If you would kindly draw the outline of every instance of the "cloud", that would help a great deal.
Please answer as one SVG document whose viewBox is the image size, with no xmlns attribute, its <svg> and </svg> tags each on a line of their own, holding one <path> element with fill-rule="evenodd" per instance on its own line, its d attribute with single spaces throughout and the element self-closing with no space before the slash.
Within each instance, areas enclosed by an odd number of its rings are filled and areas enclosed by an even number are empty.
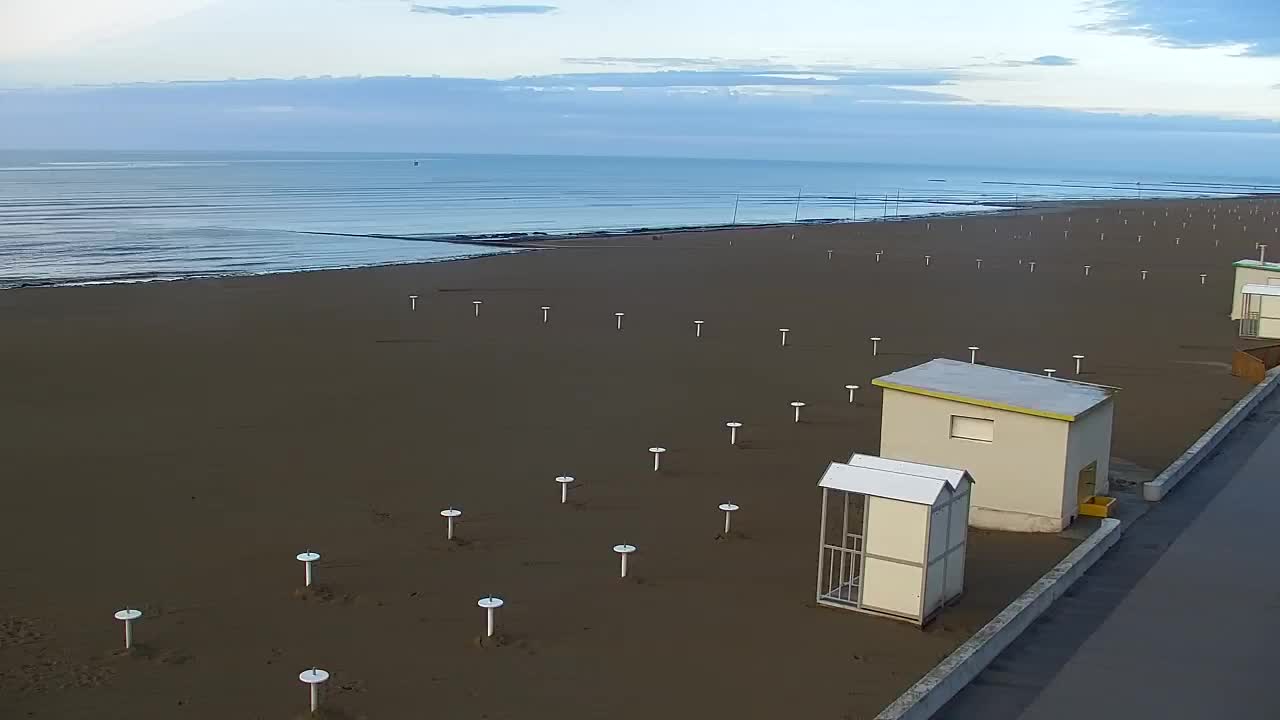
<svg viewBox="0 0 1280 720">
<path fill-rule="evenodd" d="M 1012 60 L 999 63 L 999 65 L 1006 67 L 1017 67 L 1038 66 L 1055 67 L 1072 66 L 1078 64 L 1075 59 L 1058 55 L 1043 55 L 1030 60 Z"/>
<path fill-rule="evenodd" d="M 1102 14 L 1103 20 L 1086 27 L 1091 30 L 1150 38 L 1163 46 L 1179 48 L 1239 47 L 1243 56 L 1280 56 L 1280 4 L 1273 0 L 1146 0 L 1095 0 L 1093 7 Z"/>
<path fill-rule="evenodd" d="M 638 88 L 764 86 L 930 87 L 946 86 L 957 78 L 957 73 L 947 70 L 912 70 L 886 69 L 834 70 L 824 66 L 760 66 L 739 68 L 721 68 L 705 70 L 672 70 L 625 72 L 573 73 L 522 78 L 515 78 L 512 82 L 571 87 L 580 87 L 605 85 Z"/>
<path fill-rule="evenodd" d="M 429 14 L 434 14 L 464 18 L 521 15 L 538 15 L 554 13 L 559 9 L 555 6 L 547 5 L 488 5 L 466 6 L 435 6 L 416 4 L 410 4 L 410 12 Z"/>
</svg>

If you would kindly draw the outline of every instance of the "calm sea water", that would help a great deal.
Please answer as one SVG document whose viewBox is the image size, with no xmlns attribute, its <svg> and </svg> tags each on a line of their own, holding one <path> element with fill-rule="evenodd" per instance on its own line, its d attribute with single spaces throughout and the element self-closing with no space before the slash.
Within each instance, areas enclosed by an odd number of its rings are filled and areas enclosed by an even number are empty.
<svg viewBox="0 0 1280 720">
<path fill-rule="evenodd" d="M 1218 195 L 1277 189 L 1278 181 L 1254 178 L 1137 178 L 991 169 L 761 161 L 556 157 L 312 154 L 142 153 L 0 151 L 0 287 L 156 280 L 441 260 L 494 251 L 438 239 L 513 233 L 553 233 L 820 220 L 869 220 L 948 212 L 993 210 L 1019 200 Z"/>
</svg>

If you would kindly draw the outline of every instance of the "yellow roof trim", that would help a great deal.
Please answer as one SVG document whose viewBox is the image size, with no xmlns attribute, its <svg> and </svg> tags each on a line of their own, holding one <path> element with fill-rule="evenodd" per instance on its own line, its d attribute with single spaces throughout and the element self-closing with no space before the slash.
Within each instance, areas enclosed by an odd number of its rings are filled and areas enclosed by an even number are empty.
<svg viewBox="0 0 1280 720">
<path fill-rule="evenodd" d="M 1078 416 L 1019 407 L 997 402 L 899 384 L 885 381 L 881 379 L 873 379 L 872 384 L 879 387 L 972 405 L 1069 422 L 1075 421 Z"/>
</svg>

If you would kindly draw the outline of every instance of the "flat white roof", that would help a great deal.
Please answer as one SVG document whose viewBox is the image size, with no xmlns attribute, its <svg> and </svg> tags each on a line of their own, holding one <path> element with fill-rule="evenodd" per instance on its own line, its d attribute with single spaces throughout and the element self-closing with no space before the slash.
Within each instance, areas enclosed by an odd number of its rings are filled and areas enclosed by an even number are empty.
<svg viewBox="0 0 1280 720">
<path fill-rule="evenodd" d="M 832 462 L 818 483 L 819 487 L 932 506 L 946 487 L 956 488 L 967 478 L 971 479 L 966 471 L 855 454 L 848 464 Z"/>
<path fill-rule="evenodd" d="M 1111 397 L 1112 390 L 1104 387 L 1053 377 L 947 359 L 936 359 L 873 380 L 873 384 L 880 387 L 986 407 L 1056 419 L 1070 422 Z"/>
<path fill-rule="evenodd" d="M 1252 283 L 1243 285 L 1242 294 L 1248 295 L 1280 296 L 1280 286 L 1276 286 Z"/>
</svg>

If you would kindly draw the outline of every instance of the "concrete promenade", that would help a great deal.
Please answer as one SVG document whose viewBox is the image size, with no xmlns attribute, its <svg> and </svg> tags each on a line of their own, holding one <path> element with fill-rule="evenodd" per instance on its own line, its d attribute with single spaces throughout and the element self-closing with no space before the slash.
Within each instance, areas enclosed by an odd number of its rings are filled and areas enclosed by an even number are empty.
<svg viewBox="0 0 1280 720">
<path fill-rule="evenodd" d="M 1134 720 L 1273 719 L 1280 714 L 1280 542 L 1280 394 L 1265 401 L 1171 494 L 1128 528 L 1118 544 L 1067 593 L 936 716 L 950 720 Z"/>
</svg>

